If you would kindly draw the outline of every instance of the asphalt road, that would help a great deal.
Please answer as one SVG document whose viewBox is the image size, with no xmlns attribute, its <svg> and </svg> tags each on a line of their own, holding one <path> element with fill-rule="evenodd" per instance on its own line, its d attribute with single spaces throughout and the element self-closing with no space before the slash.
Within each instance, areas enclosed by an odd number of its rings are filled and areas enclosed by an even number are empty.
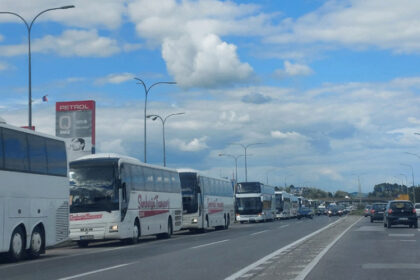
<svg viewBox="0 0 420 280">
<path fill-rule="evenodd" d="M 157 240 L 153 237 L 143 238 L 139 244 L 125 247 L 118 242 L 109 242 L 91 245 L 85 249 L 80 249 L 75 246 L 49 250 L 46 255 L 37 260 L 26 261 L 14 264 L 12 263 L 0 262 L 0 279 L 88 279 L 180 279 L 184 280 L 193 279 L 224 279 L 229 276 L 269 254 L 339 219 L 322 216 L 312 219 L 288 220 L 257 224 L 235 224 L 229 230 L 213 231 L 202 234 L 179 233 L 166 240 Z"/>
<path fill-rule="evenodd" d="M 321 259 L 304 280 L 337 280 L 356 279 L 361 280 L 365 279 L 373 280 L 402 279 L 406 280 L 411 279 L 420 279 L 420 229 L 411 229 L 406 226 L 394 226 L 390 229 L 384 228 L 382 222 L 370 223 L 369 218 L 364 218 L 356 224 L 345 234 L 337 242 Z"/>
</svg>

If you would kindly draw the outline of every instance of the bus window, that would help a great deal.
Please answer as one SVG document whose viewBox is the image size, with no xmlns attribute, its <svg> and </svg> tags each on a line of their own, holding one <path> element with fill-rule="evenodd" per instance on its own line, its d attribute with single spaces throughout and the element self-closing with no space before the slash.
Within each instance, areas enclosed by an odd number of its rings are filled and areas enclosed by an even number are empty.
<svg viewBox="0 0 420 280">
<path fill-rule="evenodd" d="M 145 183 L 145 189 L 148 191 L 155 191 L 154 175 L 151 168 L 147 167 L 145 167 L 143 171 L 144 171 Z"/>
<path fill-rule="evenodd" d="M 158 169 L 154 169 L 153 172 L 155 180 L 155 185 L 156 191 L 165 191 L 164 185 L 163 182 L 163 176 L 162 171 Z"/>
<path fill-rule="evenodd" d="M 66 149 L 62 147 L 65 145 L 64 142 L 62 142 L 55 140 L 48 139 L 47 141 L 46 139 L 47 155 L 47 161 L 48 173 L 52 175 L 67 176 L 67 166 Z"/>
<path fill-rule="evenodd" d="M 5 160 L 5 168 L 7 169 L 19 171 L 29 171 L 28 149 L 27 145 L 26 134 L 18 131 L 14 131 L 9 129 L 3 129 L 4 152 Z"/>
<path fill-rule="evenodd" d="M 172 191 L 171 184 L 171 176 L 170 178 L 171 174 L 167 171 L 163 171 L 163 183 L 165 190 L 165 191 L 170 192 Z"/>
<path fill-rule="evenodd" d="M 47 171 L 47 159 L 46 152 L 45 141 L 46 140 L 41 137 L 33 135 L 28 135 L 29 150 L 29 154 L 30 168 L 32 172 L 40 173 L 44 173 L 44 175 Z"/>
<path fill-rule="evenodd" d="M 132 186 L 136 190 L 144 190 L 145 188 L 145 184 L 143 171 L 143 167 L 139 166 L 132 166 L 131 169 L 132 181 L 133 179 Z"/>
</svg>

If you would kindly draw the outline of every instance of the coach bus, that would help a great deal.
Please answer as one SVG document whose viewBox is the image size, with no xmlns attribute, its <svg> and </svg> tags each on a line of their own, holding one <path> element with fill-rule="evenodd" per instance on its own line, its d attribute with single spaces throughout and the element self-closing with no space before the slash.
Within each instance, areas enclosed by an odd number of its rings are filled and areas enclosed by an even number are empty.
<svg viewBox="0 0 420 280">
<path fill-rule="evenodd" d="M 45 252 L 46 248 L 67 240 L 69 223 L 68 212 L 68 202 L 69 190 L 67 173 L 68 169 L 65 142 L 58 138 L 33 131 L 28 129 L 19 128 L 6 124 L 0 117 L 0 238 L 0 252 L 7 252 L 9 257 L 14 262 L 26 257 L 34 258 Z"/>
<path fill-rule="evenodd" d="M 173 232 L 181 229 L 182 221 L 182 200 L 179 176 L 176 170 L 142 163 L 134 158 L 113 154 L 97 154 L 82 157 L 70 163 L 70 238 L 78 243 L 79 247 L 87 247 L 89 242 L 108 239 L 119 239 L 129 243 L 137 243 L 141 235 L 155 235 L 159 238 L 169 238 Z"/>
<path fill-rule="evenodd" d="M 284 191 L 275 191 L 276 211 L 276 218 L 279 219 L 287 219 L 291 217 L 291 212 L 292 204 L 291 199 L 292 195 Z"/>
<path fill-rule="evenodd" d="M 234 199 L 232 183 L 228 180 L 215 178 L 204 176 L 195 171 L 182 169 L 179 172 L 182 188 L 183 210 L 183 228 L 193 231 L 205 231 L 210 228 L 221 229 L 227 229 L 234 218 Z"/>
<path fill-rule="evenodd" d="M 274 187 L 268 186 L 263 184 L 259 182 L 243 182 L 236 185 L 235 203 L 236 207 L 236 220 L 241 223 L 248 222 L 264 222 L 268 220 L 272 221 L 275 219 L 276 215 L 275 194 Z"/>
</svg>

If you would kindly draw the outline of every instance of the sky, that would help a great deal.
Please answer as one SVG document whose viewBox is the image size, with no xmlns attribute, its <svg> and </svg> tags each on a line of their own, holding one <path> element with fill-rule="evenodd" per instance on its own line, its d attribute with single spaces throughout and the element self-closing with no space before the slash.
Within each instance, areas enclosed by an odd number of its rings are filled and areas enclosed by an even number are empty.
<svg viewBox="0 0 420 280">
<path fill-rule="evenodd" d="M 149 86 L 156 82 L 174 81 L 177 85 L 161 84 L 151 89 L 148 96 L 147 114 L 166 115 L 184 112 L 168 119 L 165 126 L 167 166 L 173 168 L 193 168 L 212 176 L 232 178 L 235 170 L 234 158 L 218 154 L 243 155 L 245 150 L 238 144 L 251 145 L 247 150 L 248 180 L 278 185 L 310 186 L 333 192 L 337 190 L 357 192 L 359 177 L 363 192 L 372 191 L 375 184 L 386 182 L 411 185 L 413 168 L 415 185 L 420 184 L 420 134 L 420 103 L 420 2 L 409 0 L 379 0 L 325 1 L 313 0 L 255 1 L 95 0 L 0 0 L 0 11 L 16 12 L 30 22 L 42 10 L 68 5 L 75 5 L 74 9 L 48 11 L 37 18 L 31 30 L 32 68 L 33 123 L 38 131 L 55 135 L 55 101 L 96 100 L 96 152 L 113 152 L 128 155 L 143 160 L 143 122 L 145 91 L 134 78 L 140 78 Z M 22 127 L 28 123 L 28 61 L 27 30 L 19 17 L 0 13 L 0 116 L 10 124 Z M 147 119 L 147 162 L 162 165 L 162 123 Z M 238 181 L 245 181 L 244 156 L 238 158 Z M 44 95 L 48 96 L 48 102 L 41 102 Z"/>
</svg>

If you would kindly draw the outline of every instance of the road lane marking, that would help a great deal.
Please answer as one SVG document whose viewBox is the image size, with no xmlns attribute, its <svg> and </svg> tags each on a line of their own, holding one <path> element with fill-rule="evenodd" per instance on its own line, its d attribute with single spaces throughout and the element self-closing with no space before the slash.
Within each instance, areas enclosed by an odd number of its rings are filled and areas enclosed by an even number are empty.
<svg viewBox="0 0 420 280">
<path fill-rule="evenodd" d="M 101 272 L 110 270 L 120 268 L 129 265 L 133 263 L 125 263 L 127 264 L 122 264 L 110 267 L 100 269 L 84 273 L 71 276 L 62 278 L 57 279 L 59 280 L 68 280 L 83 277 L 88 275 L 95 274 Z"/>
<path fill-rule="evenodd" d="M 270 230 L 265 230 L 261 231 L 250 234 L 252 236 L 253 235 L 257 235 L 268 231 Z"/>
<path fill-rule="evenodd" d="M 192 247 L 191 248 L 191 249 L 195 249 L 204 247 L 209 246 L 216 244 L 226 242 L 230 240 L 222 240 L 220 241 L 214 242 L 205 244 Z"/>
<path fill-rule="evenodd" d="M 283 252 L 290 249 L 292 247 L 308 239 L 317 234 L 341 221 L 342 220 L 337 220 L 321 228 L 316 231 L 301 238 L 277 250 L 249 265 L 245 267 L 233 274 L 224 279 L 227 280 L 232 280 L 240 278 L 255 268 L 264 263 L 268 260 L 275 257 L 279 255 Z"/>
<path fill-rule="evenodd" d="M 278 229 L 288 227 L 290 224 L 285 224 L 287 225 L 283 225 L 277 228 L 280 228 Z"/>
<path fill-rule="evenodd" d="M 366 263 L 368 264 L 363 264 L 362 267 L 364 269 L 409 269 L 420 269 L 420 264 L 414 263 Z"/>
<path fill-rule="evenodd" d="M 398 241 L 405 242 L 416 242 L 416 240 L 400 240 Z"/>
<path fill-rule="evenodd" d="M 296 280 L 304 280 L 306 277 L 311 271 L 319 262 L 324 255 L 335 245 L 337 241 L 345 235 L 352 227 L 363 219 L 363 217 L 361 217 L 361 218 L 357 220 L 348 227 L 338 236 L 313 259 L 299 274 L 295 279 Z"/>
<path fill-rule="evenodd" d="M 414 234 L 388 234 L 389 237 L 414 237 Z"/>
</svg>

